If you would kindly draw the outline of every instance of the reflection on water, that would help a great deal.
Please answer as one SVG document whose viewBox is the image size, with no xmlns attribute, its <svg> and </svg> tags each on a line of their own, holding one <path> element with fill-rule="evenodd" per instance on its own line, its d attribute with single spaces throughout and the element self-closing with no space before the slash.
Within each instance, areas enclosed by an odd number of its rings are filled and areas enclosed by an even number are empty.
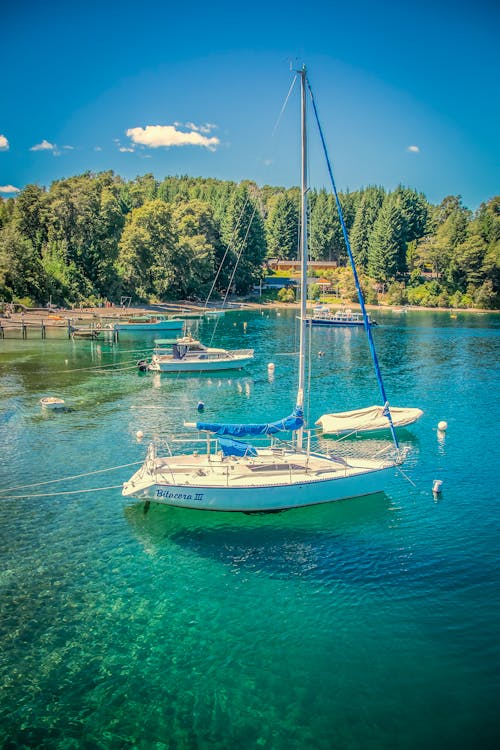
<svg viewBox="0 0 500 750">
<path fill-rule="evenodd" d="M 498 379 L 498 317 L 415 313 L 396 316 L 377 312 L 380 325 L 374 332 L 390 402 L 422 407 L 424 415 L 401 440 L 413 450 L 404 467 L 416 486 L 397 475 L 388 493 L 270 515 L 219 514 L 153 505 L 125 504 L 119 488 L 76 495 L 48 495 L 52 487 L 74 489 L 74 485 L 44 485 L 45 497 L 10 500 L 3 495 L 0 536 L 0 747 L 68 748 L 81 746 L 110 748 L 157 747 L 214 749 L 383 748 L 396 744 L 405 750 L 497 746 L 499 580 L 497 555 L 498 471 L 497 414 L 491 403 Z M 216 330 L 214 346 L 255 348 L 255 360 L 237 377 L 153 378 L 125 368 L 153 346 L 152 338 L 96 344 L 63 340 L 0 340 L 0 489 L 141 461 L 145 452 L 136 434 L 177 434 L 184 421 L 198 420 L 197 402 L 204 401 L 206 421 L 250 422 L 280 419 L 293 408 L 296 389 L 297 311 L 227 314 Z M 363 335 L 316 332 L 311 375 L 310 425 L 322 414 L 378 402 L 378 391 Z M 48 386 L 76 411 L 41 417 L 38 401 Z M 385 439 L 368 436 L 349 439 L 352 448 L 381 450 Z M 129 479 L 130 467 L 102 480 L 102 487 Z M 200 338 L 208 341 L 214 326 L 200 320 Z M 433 502 L 433 479 L 444 480 L 439 502 Z M 449 422 L 446 437 L 435 432 L 440 419 Z M 95 486 L 95 477 L 87 477 L 79 489 Z M 274 379 L 269 377 L 268 362 L 275 363 Z"/>
<path fill-rule="evenodd" d="M 154 504 L 134 503 L 124 508 L 124 515 L 133 533 L 148 555 L 160 556 L 174 545 L 189 554 L 251 573 L 262 573 L 274 577 L 304 577 L 326 581 L 343 575 L 353 579 L 373 576 L 375 567 L 379 568 L 376 575 L 383 575 L 379 565 L 390 567 L 397 563 L 381 553 L 380 548 L 363 537 L 371 525 L 387 522 L 391 501 L 385 494 L 380 493 L 350 501 L 343 501 L 325 505 L 273 514 L 248 515 L 237 513 L 216 513 L 182 509 Z"/>
</svg>

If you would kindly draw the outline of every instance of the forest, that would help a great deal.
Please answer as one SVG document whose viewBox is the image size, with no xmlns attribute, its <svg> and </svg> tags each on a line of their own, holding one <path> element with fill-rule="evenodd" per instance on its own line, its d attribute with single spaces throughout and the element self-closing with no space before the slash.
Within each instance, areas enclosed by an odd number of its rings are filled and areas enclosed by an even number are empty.
<svg viewBox="0 0 500 750">
<path fill-rule="evenodd" d="M 267 274 L 266 259 L 296 259 L 299 233 L 299 189 L 257 185 L 249 180 L 238 183 L 209 178 L 178 176 L 158 180 L 150 173 L 127 181 L 111 172 L 83 174 L 55 181 L 48 189 L 34 184 L 27 185 L 15 198 L 0 199 L 0 301 L 35 306 L 51 302 L 59 306 L 117 304 L 124 295 L 140 304 L 184 299 L 205 300 L 215 281 L 215 294 L 251 295 L 256 284 Z M 446 196 L 438 206 L 428 202 L 424 195 L 402 185 L 390 192 L 376 185 L 339 195 L 367 303 L 405 304 L 438 307 L 500 309 L 500 195 L 490 199 L 473 212 L 463 205 L 460 196 Z M 357 299 L 347 264 L 347 255 L 333 196 L 325 190 L 309 191 L 309 239 L 311 259 L 337 264 L 321 274 L 330 280 L 344 301 Z M 319 293 L 311 284 L 311 295 Z"/>
</svg>

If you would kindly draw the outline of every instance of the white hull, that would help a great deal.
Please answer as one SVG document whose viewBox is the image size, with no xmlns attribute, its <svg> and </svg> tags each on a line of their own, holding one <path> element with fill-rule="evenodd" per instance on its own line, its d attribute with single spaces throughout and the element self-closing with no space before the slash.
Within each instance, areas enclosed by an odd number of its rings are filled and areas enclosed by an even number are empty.
<svg viewBox="0 0 500 750">
<path fill-rule="evenodd" d="M 166 330 L 171 331 L 182 331 L 184 324 L 184 320 L 165 320 L 165 321 L 137 323 L 115 323 L 113 327 L 115 331 L 123 332 L 142 331 L 162 331 Z"/>
<path fill-rule="evenodd" d="M 219 371 L 231 369 L 240 369 L 253 359 L 253 355 L 249 356 L 223 358 L 210 360 L 211 359 L 189 360 L 179 360 L 171 359 L 167 361 L 152 361 L 148 368 L 150 371 L 167 373 L 188 372 L 206 372 Z"/>
<path fill-rule="evenodd" d="M 52 410 L 62 409 L 66 406 L 64 400 L 56 397 L 42 397 L 39 402 L 42 408 Z"/>
<path fill-rule="evenodd" d="M 207 462 L 207 456 L 186 455 L 154 460 L 148 465 L 148 458 L 143 466 L 124 486 L 122 494 L 162 504 L 193 509 L 232 512 L 261 512 L 291 509 L 381 492 L 390 484 L 395 472 L 395 462 L 369 459 L 354 459 L 347 465 L 316 455 L 307 458 L 306 454 L 291 453 L 276 457 L 271 451 L 259 451 L 257 458 L 233 461 L 223 460 L 216 454 Z M 294 468 L 283 470 L 284 460 Z"/>
</svg>

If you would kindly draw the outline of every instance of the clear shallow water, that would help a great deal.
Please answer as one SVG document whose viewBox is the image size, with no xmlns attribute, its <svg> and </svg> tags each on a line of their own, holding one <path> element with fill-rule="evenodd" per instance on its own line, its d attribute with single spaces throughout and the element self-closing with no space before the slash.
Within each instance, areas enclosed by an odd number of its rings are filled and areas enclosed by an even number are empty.
<svg viewBox="0 0 500 750">
<path fill-rule="evenodd" d="M 378 313 L 380 325 L 374 333 L 391 403 L 421 406 L 426 415 L 403 436 L 415 450 L 407 471 L 416 487 L 401 478 L 389 496 L 380 495 L 270 516 L 227 515 L 152 506 L 148 514 L 114 489 L 67 495 L 51 493 L 116 485 L 130 476 L 134 466 L 58 484 L 4 492 L 0 499 L 0 745 L 4 748 L 359 748 L 491 748 L 498 746 L 499 618 L 497 436 L 499 327 L 496 316 Z M 297 335 L 294 313 L 230 313 L 218 325 L 214 344 L 256 347 L 256 361 L 241 373 L 190 378 L 140 374 L 134 369 L 105 373 L 82 369 L 115 362 L 129 368 L 150 340 L 122 336 L 118 345 L 59 339 L 0 340 L 0 486 L 5 489 L 141 460 L 150 436 L 167 436 L 196 415 L 196 403 L 205 401 L 205 417 L 250 420 L 282 417 L 293 408 Z M 379 402 L 363 331 L 313 330 L 310 414 L 314 421 L 323 412 Z M 69 411 L 43 415 L 37 401 L 44 394 L 64 397 Z M 444 480 L 442 497 L 436 502 L 430 490 L 435 477 Z M 435 427 L 442 418 L 450 425 L 444 441 L 438 439 Z M 201 339 L 208 342 L 214 321 L 200 324 Z M 269 361 L 275 362 L 274 379 L 266 371 Z M 44 497 L 10 499 L 31 492 Z M 139 428 L 146 434 L 141 444 L 134 435 Z"/>
</svg>

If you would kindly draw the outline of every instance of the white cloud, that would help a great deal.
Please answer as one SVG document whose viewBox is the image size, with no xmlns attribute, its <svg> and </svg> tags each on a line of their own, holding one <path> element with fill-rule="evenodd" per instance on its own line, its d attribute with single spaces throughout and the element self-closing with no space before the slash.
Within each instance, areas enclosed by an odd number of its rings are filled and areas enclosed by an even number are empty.
<svg viewBox="0 0 500 750">
<path fill-rule="evenodd" d="M 102 147 L 100 146 L 95 146 L 94 149 L 94 151 L 98 152 L 102 151 Z"/>
<path fill-rule="evenodd" d="M 75 148 L 74 146 L 70 145 L 65 145 L 61 148 L 68 150 L 74 150 Z"/>
<path fill-rule="evenodd" d="M 198 132 L 205 134 L 209 134 L 209 133 L 218 126 L 208 123 L 201 125 L 197 125 L 191 122 L 185 123 L 185 128 Z M 174 125 L 178 126 L 178 123 L 174 123 Z"/>
<path fill-rule="evenodd" d="M 418 146 L 414 145 L 410 145 L 407 149 L 409 151 L 414 153 L 418 153 L 420 152 L 420 148 Z"/>
<path fill-rule="evenodd" d="M 139 127 L 128 129 L 126 133 L 134 143 L 153 148 L 193 145 L 215 150 L 216 146 L 220 143 L 219 139 L 215 137 L 207 137 L 194 129 L 191 123 L 190 128 L 187 132 L 179 130 L 175 125 L 157 125 L 153 126 L 149 125 L 144 128 Z"/>
<path fill-rule="evenodd" d="M 127 152 L 134 153 L 134 148 L 121 146 L 119 149 L 120 152 Z"/>
<path fill-rule="evenodd" d="M 7 138 L 2 134 L 0 134 L 0 151 L 7 150 L 9 149 L 9 143 Z"/>
<path fill-rule="evenodd" d="M 53 151 L 57 150 L 55 144 L 51 144 L 51 143 L 44 139 L 41 143 L 35 145 L 30 148 L 30 151 L 40 151 L 47 150 Z"/>
<path fill-rule="evenodd" d="M 20 189 L 12 185 L 6 185 L 4 186 L 0 186 L 0 193 L 7 194 L 20 192 Z"/>
</svg>

